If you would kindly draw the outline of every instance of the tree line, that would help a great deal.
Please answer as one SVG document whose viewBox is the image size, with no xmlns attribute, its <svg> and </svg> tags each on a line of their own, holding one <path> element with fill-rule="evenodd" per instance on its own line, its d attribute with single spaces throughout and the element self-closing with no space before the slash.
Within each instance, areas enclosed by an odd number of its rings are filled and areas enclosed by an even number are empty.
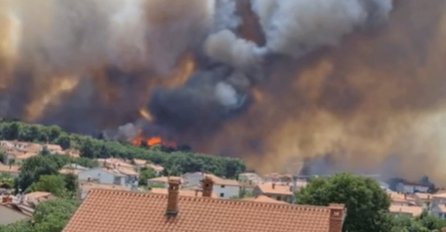
<svg viewBox="0 0 446 232">
<path fill-rule="evenodd" d="M 238 174 L 245 171 L 246 167 L 241 159 L 201 154 L 199 154 L 189 151 L 165 151 L 156 147 L 151 149 L 140 147 L 136 147 L 126 142 L 110 140 L 104 140 L 83 135 L 65 132 L 59 126 L 48 126 L 32 124 L 17 121 L 3 120 L 0 123 L 0 140 L 15 140 L 31 142 L 57 144 L 66 149 L 72 148 L 80 151 L 81 157 L 93 159 L 96 158 L 107 158 L 114 157 L 126 159 L 132 159 L 134 158 L 147 160 L 153 163 L 161 165 L 165 168 L 165 175 L 178 175 L 188 172 L 205 171 L 229 178 L 236 178 Z"/>
</svg>

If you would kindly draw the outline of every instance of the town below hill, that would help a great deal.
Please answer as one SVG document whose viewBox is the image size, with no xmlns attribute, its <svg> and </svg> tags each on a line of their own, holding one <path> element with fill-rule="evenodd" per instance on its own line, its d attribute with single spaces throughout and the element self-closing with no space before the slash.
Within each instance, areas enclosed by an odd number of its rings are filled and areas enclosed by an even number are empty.
<svg viewBox="0 0 446 232">
<path fill-rule="evenodd" d="M 69 228 L 80 226 L 77 218 L 90 218 L 86 212 L 79 210 L 70 222 L 71 217 L 82 203 L 90 201 L 88 205 L 100 211 L 119 214 L 90 200 L 89 195 L 94 194 L 99 198 L 127 191 L 129 198 L 120 200 L 122 208 L 134 207 L 132 201 L 146 194 L 150 196 L 166 196 L 167 211 L 172 211 L 174 216 L 182 211 L 178 204 L 184 207 L 188 199 L 200 197 L 210 199 L 195 207 L 219 206 L 222 213 L 230 210 L 231 205 L 224 207 L 226 201 L 237 202 L 239 213 L 249 213 L 273 204 L 284 205 L 283 211 L 270 211 L 270 216 L 284 217 L 297 212 L 303 213 L 300 217 L 309 217 L 332 231 L 439 231 L 446 226 L 446 192 L 436 187 L 427 180 L 417 183 L 411 183 L 401 179 L 394 179 L 388 183 L 371 178 L 345 174 L 330 176 L 301 176 L 273 173 L 266 175 L 260 175 L 254 172 L 246 172 L 246 168 L 242 160 L 180 151 L 164 151 L 156 147 L 148 149 L 116 141 L 105 141 L 86 136 L 67 133 L 58 127 L 27 124 L 19 122 L 3 121 L 0 126 L 0 232 L 31 231 L 59 232 L 68 224 L 66 231 L 76 231 Z M 309 211 L 301 204 L 322 207 L 318 212 L 335 212 L 345 216 L 332 218 L 322 214 L 310 216 L 304 213 Z M 240 219 L 240 226 L 250 226 L 248 221 Z M 327 221 L 321 223 L 321 218 L 331 218 Z M 259 212 L 258 218 L 266 216 Z M 187 212 L 196 209 L 193 205 Z M 236 211 L 221 216 L 227 217 Z M 151 204 L 150 198 L 144 198 Z"/>
</svg>

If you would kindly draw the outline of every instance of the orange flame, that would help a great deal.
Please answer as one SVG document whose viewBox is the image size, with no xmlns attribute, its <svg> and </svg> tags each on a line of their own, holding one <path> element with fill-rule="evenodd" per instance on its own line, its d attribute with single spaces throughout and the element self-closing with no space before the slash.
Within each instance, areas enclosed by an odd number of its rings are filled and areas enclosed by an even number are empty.
<svg viewBox="0 0 446 232">
<path fill-rule="evenodd" d="M 147 145 L 150 147 L 158 145 L 163 145 L 163 139 L 162 141 L 161 137 L 157 137 L 159 136 L 155 137 L 152 137 L 147 140 Z"/>
<path fill-rule="evenodd" d="M 141 132 L 139 134 L 138 132 L 138 136 L 137 134 L 131 141 L 131 144 L 134 146 L 140 146 L 142 145 L 143 137 Z"/>
<path fill-rule="evenodd" d="M 143 146 L 143 142 L 149 147 L 158 146 L 162 146 L 166 147 L 175 148 L 177 147 L 177 144 L 175 142 L 164 140 L 159 136 L 152 137 L 148 138 L 145 138 L 142 133 L 143 132 L 139 132 L 133 139 L 132 137 L 131 141 L 130 141 L 132 145 L 138 147 Z"/>
</svg>

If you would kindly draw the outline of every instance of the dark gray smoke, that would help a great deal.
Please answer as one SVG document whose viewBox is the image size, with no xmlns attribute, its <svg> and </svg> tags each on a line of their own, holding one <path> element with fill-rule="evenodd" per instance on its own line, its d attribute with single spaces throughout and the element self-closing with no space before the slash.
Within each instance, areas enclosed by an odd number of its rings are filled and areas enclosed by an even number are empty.
<svg viewBox="0 0 446 232">
<path fill-rule="evenodd" d="M 243 10 L 235 8 L 242 6 L 234 1 L 224 0 L 217 2 L 216 18 L 213 33 L 209 34 L 204 44 L 203 51 L 205 56 L 213 62 L 212 69 L 202 65 L 185 85 L 173 89 L 158 89 L 150 100 L 149 107 L 157 122 L 171 127 L 180 131 L 194 130 L 198 127 L 210 132 L 215 131 L 235 111 L 243 107 L 250 95 L 251 88 L 257 80 L 263 79 L 269 63 L 268 57 L 275 55 L 281 55 L 293 57 L 299 57 L 325 46 L 333 46 L 339 43 L 342 37 L 356 29 L 383 22 L 388 16 L 392 8 L 392 0 L 374 0 L 370 1 L 360 0 L 287 0 L 283 1 L 267 0 L 252 0 L 250 7 L 258 17 L 257 27 L 264 31 L 266 42 L 266 46 L 262 47 L 240 35 L 240 27 L 244 22 L 243 15 L 235 15 Z"/>
</svg>

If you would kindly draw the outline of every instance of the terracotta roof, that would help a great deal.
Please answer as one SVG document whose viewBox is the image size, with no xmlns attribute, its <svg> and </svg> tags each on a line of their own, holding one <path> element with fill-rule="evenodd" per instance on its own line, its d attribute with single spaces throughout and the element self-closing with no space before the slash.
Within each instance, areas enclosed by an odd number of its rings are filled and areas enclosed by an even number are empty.
<svg viewBox="0 0 446 232">
<path fill-rule="evenodd" d="M 389 208 L 389 211 L 394 214 L 402 214 L 411 215 L 412 217 L 416 217 L 421 215 L 423 211 L 423 208 L 418 206 L 405 206 L 392 204 Z"/>
<path fill-rule="evenodd" d="M 201 197 L 202 195 L 202 191 L 198 190 L 188 189 L 181 189 L 179 190 L 180 196 L 198 197 Z M 168 194 L 168 190 L 165 188 L 152 188 L 150 192 L 152 193 L 159 194 Z M 218 196 L 217 194 L 213 192 L 212 195 L 213 198 L 218 198 Z"/>
<path fill-rule="evenodd" d="M 289 195 L 289 196 L 293 195 L 293 194 L 290 188 L 292 187 L 288 185 L 284 185 L 276 184 L 269 182 L 270 183 L 266 183 L 260 184 L 257 186 L 263 194 L 267 194 L 284 195 Z"/>
<path fill-rule="evenodd" d="M 55 198 L 53 194 L 48 192 L 42 192 L 36 191 L 38 192 L 33 192 L 26 194 L 25 195 L 25 199 L 27 203 L 32 203 L 35 205 L 41 202 L 49 200 Z"/>
<path fill-rule="evenodd" d="M 155 182 L 166 183 L 166 184 L 168 183 L 169 179 L 180 179 L 178 180 L 182 181 L 182 178 L 181 177 L 171 176 L 173 177 L 162 176 L 160 177 L 153 178 L 148 180 L 151 182 Z"/>
<path fill-rule="evenodd" d="M 61 153 L 63 152 L 63 148 L 59 145 L 55 144 L 45 144 L 44 146 L 46 147 L 48 151 L 56 153 Z"/>
<path fill-rule="evenodd" d="M 156 171 L 157 172 L 162 172 L 164 169 L 164 167 L 160 165 L 152 164 L 149 164 L 145 165 L 149 168 L 150 168 Z"/>
<path fill-rule="evenodd" d="M 138 176 L 139 174 L 132 168 L 122 167 L 118 167 L 117 170 L 122 174 L 128 176 Z"/>
<path fill-rule="evenodd" d="M 133 159 L 134 163 L 137 165 L 142 166 L 147 164 L 147 161 L 146 160 L 138 159 Z"/>
<path fill-rule="evenodd" d="M 10 173 L 15 174 L 19 173 L 19 166 L 15 165 L 10 165 L 12 166 L 2 164 L 1 162 L 0 165 L 0 173 Z"/>
<path fill-rule="evenodd" d="M 59 173 L 65 175 L 69 175 L 69 174 L 78 176 L 80 172 L 85 171 L 83 170 L 76 169 L 70 168 L 63 168 L 59 170 Z"/>
<path fill-rule="evenodd" d="M 226 179 L 216 176 L 212 174 L 205 174 L 205 176 L 209 177 L 213 180 L 214 184 L 214 185 L 218 185 L 235 186 L 240 186 L 240 183 L 238 181 L 230 179 Z"/>
<path fill-rule="evenodd" d="M 80 156 L 80 151 L 75 149 L 68 149 L 66 150 L 65 151 L 65 155 L 66 155 L 72 158 L 79 158 Z"/>
<path fill-rule="evenodd" d="M 446 198 L 446 192 L 440 192 L 442 193 L 433 194 L 432 197 L 435 198 Z"/>
<path fill-rule="evenodd" d="M 288 203 L 281 201 L 276 200 L 272 198 L 268 197 L 264 195 L 259 195 L 258 197 L 252 198 L 246 198 L 241 200 L 248 201 L 260 202 L 271 203 L 284 204 L 288 204 Z"/>
<path fill-rule="evenodd" d="M 445 204 L 441 204 L 437 206 L 436 206 L 439 210 L 441 213 L 446 213 L 446 205 Z"/>
<path fill-rule="evenodd" d="M 9 155 L 14 156 L 14 159 L 19 160 L 25 160 L 38 155 L 38 152 L 32 151 L 27 151 L 29 152 L 23 151 L 21 151 L 13 149 L 11 150 L 6 152 L 8 156 Z"/>
<path fill-rule="evenodd" d="M 87 192 L 92 190 L 95 189 L 114 190 L 130 191 L 130 188 L 126 186 L 116 185 L 105 184 L 101 184 L 93 182 L 82 182 L 81 184 L 80 182 L 80 187 L 83 192 Z"/>
<path fill-rule="evenodd" d="M 115 158 L 109 158 L 107 159 L 98 159 L 98 161 L 101 165 L 106 166 L 117 168 L 117 167 L 134 168 L 134 166 L 133 165 L 129 163 L 124 160 Z"/>
<path fill-rule="evenodd" d="M 415 197 L 421 200 L 426 200 L 426 201 L 431 199 L 432 198 L 432 194 L 426 193 L 415 193 Z"/>
<path fill-rule="evenodd" d="M 202 232 L 210 232 L 215 231 L 224 232 L 228 231 L 237 232 L 269 232 L 273 231 L 290 232 L 328 232 L 330 225 L 330 215 L 337 215 L 328 207 L 303 206 L 283 204 L 225 200 L 209 198 L 179 196 L 179 213 L 174 217 L 166 217 L 167 195 L 163 194 L 153 194 L 106 190 L 93 190 L 78 209 L 63 231 L 68 232 L 145 232 L 149 231 Z M 343 207 L 335 209 L 342 211 Z"/>
<path fill-rule="evenodd" d="M 388 192 L 388 194 L 390 198 L 392 203 L 405 204 L 409 205 L 410 204 L 414 204 L 415 200 L 413 196 L 411 195 L 394 192 Z"/>
</svg>

